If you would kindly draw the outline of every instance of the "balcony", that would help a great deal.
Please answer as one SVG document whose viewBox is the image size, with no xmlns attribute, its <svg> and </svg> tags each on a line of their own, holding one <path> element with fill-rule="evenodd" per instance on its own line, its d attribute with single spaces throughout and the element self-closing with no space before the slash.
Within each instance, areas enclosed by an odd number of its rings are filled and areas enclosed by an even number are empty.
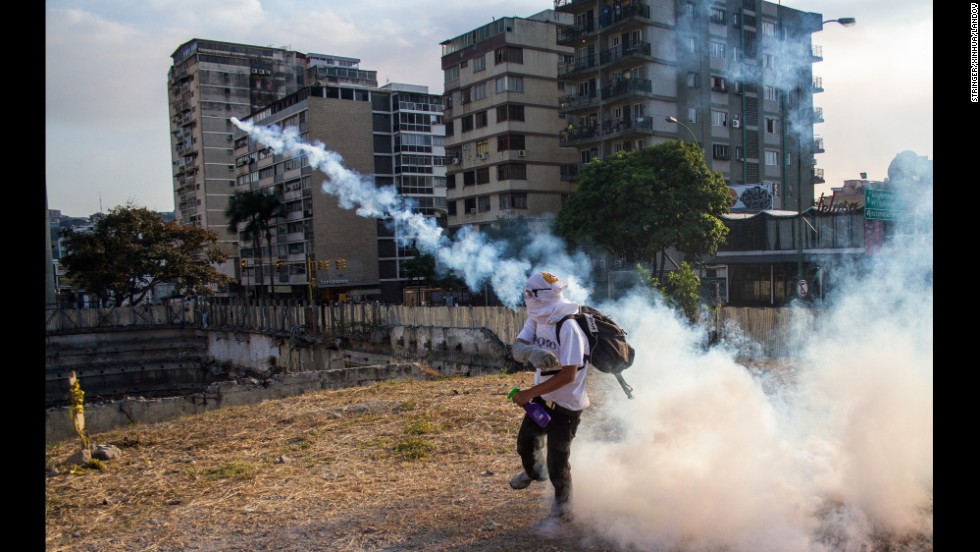
<svg viewBox="0 0 980 552">
<path fill-rule="evenodd" d="M 813 107 L 812 123 L 820 123 L 824 122 L 823 112 L 822 107 Z"/>
<path fill-rule="evenodd" d="M 641 41 L 629 46 L 622 45 L 618 47 L 605 51 L 600 54 L 600 65 L 605 68 L 612 69 L 620 65 L 634 64 L 639 62 L 652 60 L 652 46 L 650 42 Z"/>
<path fill-rule="evenodd" d="M 604 138 L 620 138 L 628 136 L 640 135 L 651 136 L 654 134 L 652 117 L 640 116 L 630 118 L 623 118 L 607 120 L 602 123 L 602 134 Z"/>
<path fill-rule="evenodd" d="M 586 8 L 590 8 L 595 4 L 594 0 L 554 0 L 554 10 L 559 11 L 573 13 Z"/>
<path fill-rule="evenodd" d="M 822 50 L 822 46 L 818 45 L 811 45 L 811 57 L 813 62 L 818 62 L 823 60 Z"/>
<path fill-rule="evenodd" d="M 824 176 L 824 169 L 820 168 L 815 168 L 814 166 L 813 171 L 813 183 L 818 184 L 825 183 Z"/>
<path fill-rule="evenodd" d="M 602 100 L 622 99 L 630 96 L 645 97 L 652 95 L 652 81 L 648 79 L 629 78 L 617 81 L 601 90 L 601 96 Z"/>
<path fill-rule="evenodd" d="M 824 148 L 823 137 L 814 137 L 814 153 L 823 153 L 825 152 Z"/>
<path fill-rule="evenodd" d="M 576 74 L 585 74 L 596 70 L 598 65 L 598 56 L 595 54 L 580 57 L 569 62 L 561 62 L 558 66 L 558 79 Z"/>
<path fill-rule="evenodd" d="M 622 6 L 619 11 L 613 10 L 607 14 L 601 15 L 599 19 L 601 27 L 605 30 L 613 30 L 619 27 L 628 27 L 632 23 L 643 24 L 651 22 L 651 14 L 649 6 L 639 5 Z"/>
<path fill-rule="evenodd" d="M 815 93 L 823 92 L 824 90 L 822 83 L 822 77 L 814 77 L 812 83 L 812 92 Z"/>
<path fill-rule="evenodd" d="M 600 101 L 599 96 L 594 94 L 587 96 L 566 96 L 559 99 L 559 113 L 566 114 L 584 110 L 593 109 L 597 107 Z"/>
<path fill-rule="evenodd" d="M 574 126 L 561 132 L 560 138 L 560 146 L 574 146 L 582 144 L 594 142 L 600 139 L 599 126 L 583 126 Z"/>
<path fill-rule="evenodd" d="M 557 44 L 563 46 L 573 46 L 595 32 L 594 26 L 590 24 L 579 26 L 571 26 L 565 25 L 557 27 Z"/>
</svg>

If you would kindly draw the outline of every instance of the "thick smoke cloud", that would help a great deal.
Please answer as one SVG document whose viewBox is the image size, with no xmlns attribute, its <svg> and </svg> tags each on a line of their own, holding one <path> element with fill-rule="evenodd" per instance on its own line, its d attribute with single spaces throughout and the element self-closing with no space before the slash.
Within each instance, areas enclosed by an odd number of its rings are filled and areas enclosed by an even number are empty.
<svg viewBox="0 0 980 552">
<path fill-rule="evenodd" d="M 627 400 L 613 377 L 594 371 L 590 375 L 598 386 L 573 446 L 574 502 L 586 539 L 602 538 L 624 547 L 655 551 L 814 552 L 874 550 L 881 540 L 925 539 L 931 551 L 933 470 L 932 411 L 932 182 L 905 199 L 915 221 L 867 262 L 839 272 L 834 295 L 818 306 L 793 306 L 794 322 L 784 340 L 791 355 L 776 366 L 760 368 L 748 363 L 753 344 L 729 336 L 719 345 L 706 349 L 706 326 L 693 326 L 650 294 L 639 292 L 599 306 L 627 329 L 638 359 L 625 376 L 635 390 L 634 400 Z M 441 264 L 462 274 L 474 291 L 487 282 L 507 305 L 518 305 L 524 280 L 531 270 L 550 270 L 569 279 L 568 298 L 581 303 L 590 302 L 589 262 L 583 254 L 568 254 L 560 240 L 549 235 L 529 235 L 515 257 L 505 257 L 503 244 L 493 243 L 482 234 L 464 229 L 453 242 L 426 218 L 412 213 L 391 188 L 382 188 L 342 166 L 340 156 L 316 144 L 301 144 L 295 129 L 265 128 L 234 121 L 237 126 L 278 153 L 300 153 L 328 176 L 322 190 L 338 197 L 341 205 L 368 217 L 392 217 L 423 252 L 435 255 Z M 902 550 L 925 550 L 913 542 Z"/>
</svg>

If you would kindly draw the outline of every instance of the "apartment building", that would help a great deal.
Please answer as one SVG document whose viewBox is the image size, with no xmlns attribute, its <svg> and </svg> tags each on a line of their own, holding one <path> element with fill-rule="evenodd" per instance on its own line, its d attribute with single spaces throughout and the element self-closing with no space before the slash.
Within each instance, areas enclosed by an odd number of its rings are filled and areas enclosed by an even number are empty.
<svg viewBox="0 0 980 552">
<path fill-rule="evenodd" d="M 350 169 L 372 177 L 375 185 L 395 185 L 421 211 L 433 216 L 445 212 L 445 175 L 441 94 L 430 94 L 425 86 L 391 83 L 379 88 L 376 71 L 361 70 L 359 58 L 292 51 L 288 49 L 194 39 L 176 49 L 168 76 L 176 220 L 184 224 L 196 224 L 215 231 L 229 259 L 220 269 L 247 287 L 258 285 L 257 273 L 269 287 L 269 274 L 275 271 L 273 293 L 307 297 L 313 292 L 324 298 L 380 296 L 389 301 L 399 301 L 403 280 L 400 264 L 412 255 L 408 248 L 396 246 L 397 231 L 377 221 L 368 221 L 338 207 L 335 199 L 315 193 L 323 179 L 300 159 L 276 159 L 257 145 L 248 141 L 230 121 L 232 117 L 264 124 L 299 124 L 305 138 L 318 139 L 340 154 Z M 283 193 L 286 220 L 276 220 L 273 258 L 227 231 L 226 207 L 234 191 L 272 188 Z M 317 260 L 317 273 L 310 279 L 304 259 Z M 218 291 L 220 296 L 240 292 L 239 285 Z"/>
<path fill-rule="evenodd" d="M 377 300 L 400 303 L 405 280 L 400 269 L 403 262 L 415 254 L 409 243 L 399 245 L 400 230 L 388 220 L 361 217 L 352 209 L 341 207 L 337 197 L 323 192 L 321 186 L 329 176 L 309 166 L 306 156 L 276 155 L 236 128 L 234 141 L 237 190 L 275 190 L 282 198 L 285 214 L 274 221 L 272 258 L 252 250 L 252 243 L 241 241 L 240 282 L 248 289 L 268 284 L 272 272 L 274 284 L 270 291 L 278 295 L 319 300 Z M 410 199 L 415 210 L 435 218 L 445 211 L 445 177 L 441 94 L 429 94 L 426 86 L 392 83 L 378 88 L 376 72 L 358 69 L 359 60 L 310 54 L 313 63 L 306 74 L 312 84 L 243 119 L 264 126 L 297 127 L 304 142 L 321 144 L 342 157 L 344 167 L 358 176 L 365 186 L 395 186 L 402 196 Z"/>
<path fill-rule="evenodd" d="M 168 90 L 175 213 L 175 220 L 182 224 L 193 224 L 207 228 L 217 233 L 223 250 L 232 258 L 219 268 L 224 274 L 235 275 L 237 260 L 237 237 L 227 231 L 227 220 L 224 214 L 229 198 L 235 189 L 235 177 L 232 117 L 242 118 L 303 87 L 307 62 L 305 55 L 287 49 L 239 44 L 195 38 L 179 46 L 171 55 L 173 61 L 168 73 Z"/>
<path fill-rule="evenodd" d="M 573 191 L 578 162 L 576 149 L 559 145 L 559 134 L 567 125 L 556 102 L 562 87 L 556 76 L 557 63 L 574 52 L 570 46 L 556 43 L 559 22 L 571 23 L 572 19 L 550 9 L 527 18 L 504 17 L 443 42 L 441 63 L 445 83 L 446 175 L 448 226 L 450 234 L 464 225 L 482 229 L 501 220 L 520 220 L 529 227 L 545 226 Z"/>
<path fill-rule="evenodd" d="M 812 64 L 821 60 L 819 47 L 812 44 L 810 34 L 823 28 L 820 14 L 802 12 L 773 3 L 754 0 L 555 0 L 555 10 L 574 17 L 572 24 L 559 26 L 557 44 L 575 49 L 569 59 L 558 64 L 557 73 L 567 92 L 560 98 L 560 112 L 570 123 L 561 144 L 576 147 L 582 163 L 672 139 L 695 140 L 703 147 L 709 168 L 721 172 L 734 191 L 750 185 L 752 193 L 770 196 L 763 202 L 753 200 L 750 204 L 760 208 L 801 210 L 813 204 L 814 184 L 823 182 L 813 154 L 823 152 L 822 139 L 813 135 L 814 124 L 822 121 L 820 109 L 813 106 L 813 93 L 822 91 L 819 80 L 813 77 Z"/>
</svg>

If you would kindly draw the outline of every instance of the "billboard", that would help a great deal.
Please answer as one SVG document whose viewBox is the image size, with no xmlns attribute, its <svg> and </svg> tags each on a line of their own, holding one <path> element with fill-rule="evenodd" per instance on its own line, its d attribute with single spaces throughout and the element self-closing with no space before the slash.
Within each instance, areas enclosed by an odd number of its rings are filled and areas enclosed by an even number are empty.
<svg viewBox="0 0 980 552">
<path fill-rule="evenodd" d="M 730 211 L 734 212 L 741 211 L 756 211 L 769 209 L 773 209 L 773 187 L 771 182 L 764 182 L 763 183 L 732 185 L 729 186 L 729 194 L 731 201 Z"/>
</svg>

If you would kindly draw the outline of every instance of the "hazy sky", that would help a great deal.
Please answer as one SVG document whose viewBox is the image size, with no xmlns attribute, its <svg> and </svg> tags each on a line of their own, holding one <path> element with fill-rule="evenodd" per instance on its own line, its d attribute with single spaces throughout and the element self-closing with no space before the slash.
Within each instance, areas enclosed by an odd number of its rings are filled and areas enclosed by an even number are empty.
<svg viewBox="0 0 980 552">
<path fill-rule="evenodd" d="M 496 0 L 453 2 L 425 0 L 339 2 L 332 0 L 46 0 L 45 100 L 46 116 L 46 175 L 48 206 L 73 216 L 84 216 L 130 202 L 159 211 L 174 210 L 166 80 L 174 49 L 193 38 L 290 48 L 297 51 L 360 58 L 362 69 L 378 71 L 378 81 L 427 85 L 432 93 L 443 93 L 439 43 L 504 16 L 525 17 L 553 7 L 553 0 Z M 823 14 L 825 20 L 855 16 L 858 24 L 848 29 L 832 23 L 814 35 L 814 44 L 822 46 L 824 61 L 814 64 L 814 75 L 822 78 L 825 92 L 815 95 L 814 105 L 823 108 L 825 122 L 815 125 L 815 134 L 823 138 L 826 152 L 816 157 L 828 184 L 817 187 L 817 194 L 865 172 L 870 179 L 885 179 L 888 165 L 897 153 L 908 150 L 933 159 L 933 3 L 907 0 L 866 0 L 858 3 L 841 0 L 801 0 L 784 3 L 791 8 Z"/>
</svg>

